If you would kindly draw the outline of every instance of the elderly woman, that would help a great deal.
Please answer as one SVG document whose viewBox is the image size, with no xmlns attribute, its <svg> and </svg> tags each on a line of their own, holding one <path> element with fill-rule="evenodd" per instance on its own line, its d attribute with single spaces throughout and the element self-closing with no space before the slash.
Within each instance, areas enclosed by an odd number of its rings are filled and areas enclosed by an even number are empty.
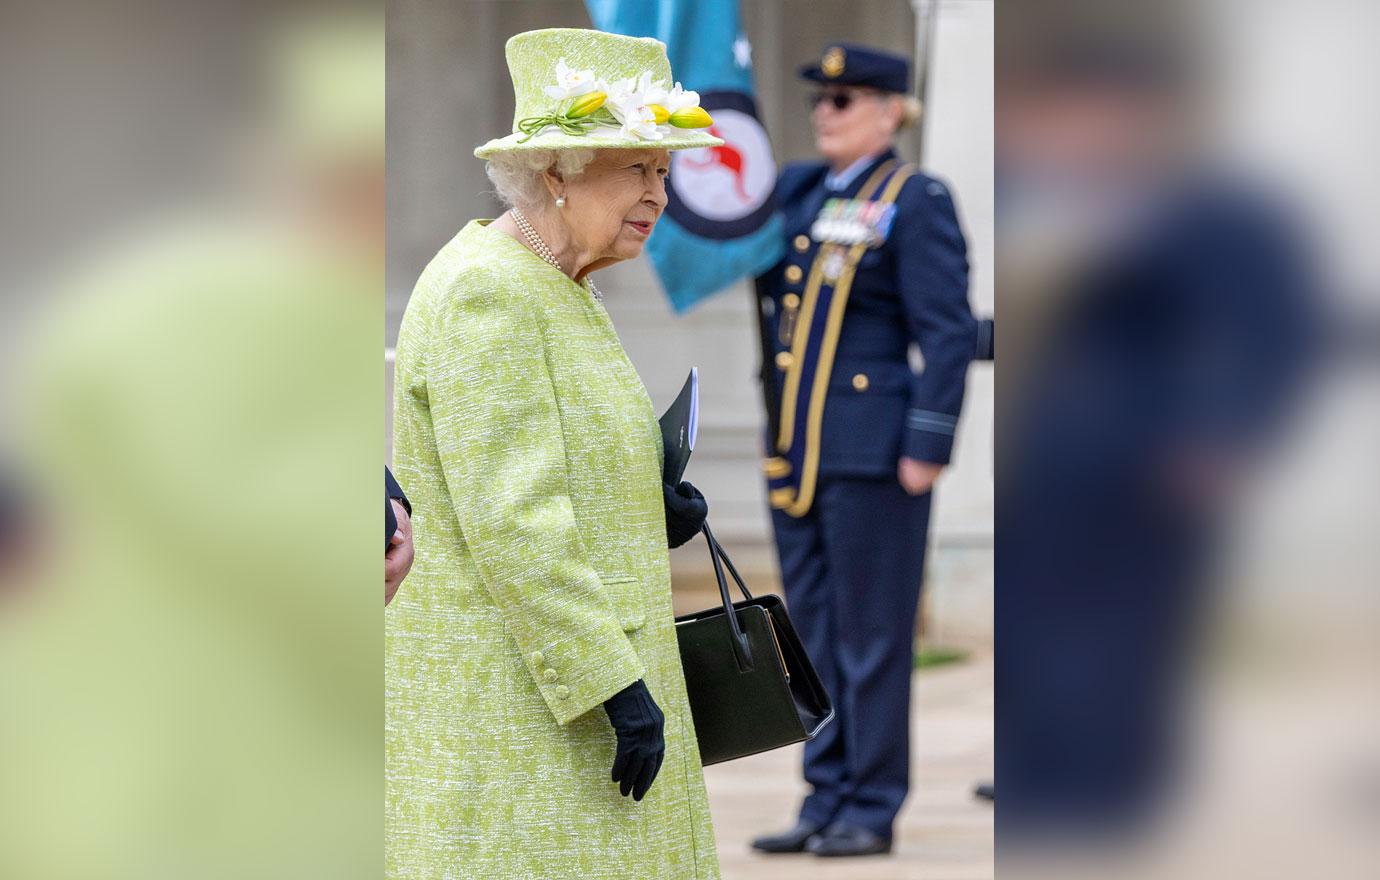
<svg viewBox="0 0 1380 880">
<path fill-rule="evenodd" d="M 415 562 L 407 587 L 387 612 L 387 876 L 414 878 L 716 878 L 718 866 L 698 751 L 678 654 L 670 591 L 668 532 L 691 532 L 705 511 L 661 486 L 661 444 L 656 415 L 603 307 L 590 272 L 638 255 L 665 207 L 669 150 L 716 145 L 697 96 L 674 85 L 661 43 L 574 29 L 518 34 L 506 48 L 518 101 L 513 134 L 476 149 L 508 210 L 500 219 L 468 223 L 432 260 L 418 282 L 399 333 L 396 378 L 396 470 L 413 503 Z"/>
</svg>

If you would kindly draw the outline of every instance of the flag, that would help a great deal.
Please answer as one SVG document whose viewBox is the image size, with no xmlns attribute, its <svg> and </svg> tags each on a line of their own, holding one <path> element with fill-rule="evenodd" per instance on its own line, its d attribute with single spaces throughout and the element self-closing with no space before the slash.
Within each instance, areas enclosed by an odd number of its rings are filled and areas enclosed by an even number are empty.
<svg viewBox="0 0 1380 880">
<path fill-rule="evenodd" d="M 782 226 L 774 201 L 776 167 L 768 137 L 759 120 L 753 95 L 750 45 L 740 27 L 738 0 L 586 0 L 593 24 L 599 30 L 633 36 L 652 36 L 667 44 L 672 71 L 685 88 L 700 92 L 702 106 L 715 120 L 709 131 L 725 141 L 722 146 L 673 152 L 667 208 L 647 244 L 647 252 L 674 311 L 679 314 L 742 277 L 760 274 L 779 261 L 784 249 Z"/>
</svg>

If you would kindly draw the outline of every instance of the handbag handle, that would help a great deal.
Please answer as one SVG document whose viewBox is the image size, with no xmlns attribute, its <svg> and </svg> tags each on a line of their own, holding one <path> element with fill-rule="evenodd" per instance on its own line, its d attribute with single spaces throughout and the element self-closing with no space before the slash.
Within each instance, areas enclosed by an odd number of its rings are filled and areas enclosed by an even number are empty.
<svg viewBox="0 0 1380 880">
<path fill-rule="evenodd" d="M 740 626 L 728 589 L 723 569 L 723 562 L 727 562 L 740 589 L 747 595 L 747 591 L 736 571 L 725 555 L 721 563 L 722 550 L 705 520 L 700 527 L 708 543 L 717 583 L 725 612 L 733 637 L 733 649 L 740 673 L 746 673 L 753 670 L 753 661 L 750 643 Z"/>
<path fill-rule="evenodd" d="M 749 600 L 753 599 L 752 595 L 727 554 L 711 532 L 706 531 L 706 535 L 711 544 L 711 552 L 716 553 L 728 570 L 744 597 Z"/>
</svg>

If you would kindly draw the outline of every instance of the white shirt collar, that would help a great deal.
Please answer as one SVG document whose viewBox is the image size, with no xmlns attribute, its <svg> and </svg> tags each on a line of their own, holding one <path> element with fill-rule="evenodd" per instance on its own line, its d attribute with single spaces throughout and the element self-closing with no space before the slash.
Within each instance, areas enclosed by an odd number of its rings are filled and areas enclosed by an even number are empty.
<svg viewBox="0 0 1380 880">
<path fill-rule="evenodd" d="M 842 171 L 838 172 L 829 172 L 825 178 L 825 185 L 827 189 L 837 192 L 846 190 L 859 175 L 877 159 L 880 154 L 864 156 L 857 160 Z"/>
</svg>

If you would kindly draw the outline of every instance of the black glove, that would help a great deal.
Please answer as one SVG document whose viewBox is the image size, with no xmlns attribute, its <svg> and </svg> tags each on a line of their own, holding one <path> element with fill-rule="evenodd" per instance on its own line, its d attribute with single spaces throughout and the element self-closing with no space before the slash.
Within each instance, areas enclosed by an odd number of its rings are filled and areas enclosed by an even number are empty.
<svg viewBox="0 0 1380 880">
<path fill-rule="evenodd" d="M 620 793 L 625 797 L 631 792 L 634 800 L 640 801 L 649 789 L 661 766 L 665 755 L 664 726 L 664 715 L 653 699 L 644 681 L 639 680 L 605 701 L 604 706 L 617 737 L 617 751 L 612 770 L 612 780 L 620 783 Z"/>
<path fill-rule="evenodd" d="M 688 482 L 681 482 L 676 488 L 664 483 L 663 488 L 668 544 L 670 548 L 679 547 L 695 536 L 699 531 L 707 516 L 708 508 L 707 502 L 698 489 Z"/>
</svg>

